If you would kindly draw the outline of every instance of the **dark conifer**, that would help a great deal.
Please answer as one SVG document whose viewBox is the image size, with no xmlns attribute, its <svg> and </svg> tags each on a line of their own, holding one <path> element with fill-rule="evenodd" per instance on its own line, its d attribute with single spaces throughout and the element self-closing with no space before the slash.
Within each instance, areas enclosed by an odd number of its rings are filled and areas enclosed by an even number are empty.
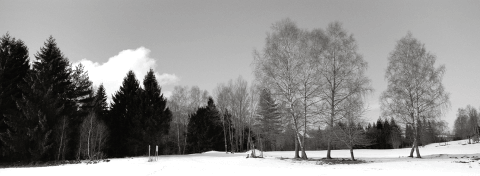
<svg viewBox="0 0 480 176">
<path fill-rule="evenodd" d="M 18 86 L 25 83 L 24 79 L 29 70 L 29 64 L 28 49 L 23 42 L 23 41 L 12 38 L 8 33 L 0 38 L 0 162 L 5 161 L 22 159 L 25 151 L 21 151 L 21 149 L 16 147 L 23 145 L 22 140 L 20 139 L 15 139 L 20 135 L 24 135 L 21 128 L 23 117 L 20 111 L 16 105 L 15 99 L 19 99 L 22 96 L 20 87 Z"/>
<path fill-rule="evenodd" d="M 390 123 L 391 132 L 390 135 L 390 143 L 394 149 L 399 148 L 401 144 L 402 134 L 400 127 L 400 126 L 397 125 L 395 120 L 393 119 L 395 118 L 391 118 Z"/>
<path fill-rule="evenodd" d="M 144 89 L 142 98 L 143 114 L 143 121 L 142 125 L 145 133 L 144 140 L 145 145 L 158 145 L 162 146 L 161 141 L 162 137 L 168 134 L 168 133 L 172 119 L 172 114 L 166 106 L 167 100 L 163 96 L 161 92 L 161 88 L 157 81 L 154 73 L 151 68 L 143 80 Z"/>
<path fill-rule="evenodd" d="M 139 111 L 140 104 L 139 97 L 142 91 L 133 71 L 129 71 L 124 79 L 119 91 L 116 92 L 112 98 L 111 109 L 107 121 L 107 125 L 111 132 L 109 156 L 115 157 L 134 156 L 139 154 L 145 146 L 140 146 L 142 139 L 137 138 L 141 135 L 141 131 L 139 131 L 140 119 L 137 118 L 142 116 Z"/>
<path fill-rule="evenodd" d="M 103 84 L 99 84 L 101 85 L 97 88 L 93 101 L 93 107 L 94 111 L 97 116 L 102 121 L 104 121 L 108 112 L 107 95 L 104 87 Z"/>
<path fill-rule="evenodd" d="M 72 92 L 74 87 L 70 78 L 71 72 L 68 61 L 64 56 L 58 47 L 52 36 L 44 44 L 44 45 L 35 56 L 36 60 L 33 64 L 33 71 L 29 73 L 26 79 L 26 85 L 21 86 L 23 93 L 22 98 L 16 100 L 17 104 L 22 111 L 26 118 L 24 123 L 32 137 L 29 142 L 31 143 L 28 150 L 32 156 L 33 160 L 41 159 L 42 160 L 48 160 L 61 159 L 69 150 L 66 145 L 68 138 L 68 117 L 73 113 L 69 112 L 75 108 L 70 107 L 74 104 L 68 94 Z"/>
<path fill-rule="evenodd" d="M 189 138 L 187 138 L 188 148 L 188 153 L 196 153 L 208 151 L 212 150 L 221 151 L 225 151 L 224 144 L 223 129 L 220 114 L 216 107 L 212 98 L 209 98 L 207 106 L 199 108 L 196 113 L 192 114 L 188 125 L 188 134 Z"/>
<path fill-rule="evenodd" d="M 259 115 L 258 121 L 260 122 L 259 125 L 262 141 L 265 141 L 266 150 L 273 150 L 274 148 L 276 136 L 280 133 L 281 124 L 281 118 L 277 109 L 277 105 L 271 96 L 270 92 L 266 89 L 263 89 L 260 94 L 258 113 Z"/>
</svg>

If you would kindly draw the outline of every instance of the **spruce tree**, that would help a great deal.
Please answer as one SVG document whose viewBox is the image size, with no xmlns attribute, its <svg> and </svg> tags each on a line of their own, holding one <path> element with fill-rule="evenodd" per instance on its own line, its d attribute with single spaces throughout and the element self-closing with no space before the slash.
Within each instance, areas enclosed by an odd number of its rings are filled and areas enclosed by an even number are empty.
<svg viewBox="0 0 480 176">
<path fill-rule="evenodd" d="M 58 47 L 52 36 L 44 44 L 44 45 L 35 56 L 36 60 L 33 64 L 33 70 L 25 77 L 26 85 L 20 86 L 22 90 L 22 97 L 15 101 L 25 117 L 23 124 L 26 125 L 26 130 L 30 137 L 27 146 L 32 160 L 49 160 L 60 159 L 70 149 L 66 148 L 66 142 L 68 138 L 68 131 L 70 130 L 67 126 L 69 122 L 67 117 L 72 114 L 68 110 L 75 109 L 70 107 L 75 103 L 69 102 L 71 99 L 68 95 L 74 88 L 70 79 L 71 70 L 68 61 Z"/>
<path fill-rule="evenodd" d="M 105 121 L 106 116 L 108 112 L 107 95 L 104 87 L 103 84 L 100 84 L 96 91 L 95 96 L 93 100 L 93 110 L 98 118 L 102 121 Z"/>
<path fill-rule="evenodd" d="M 405 139 L 406 145 L 411 146 L 413 144 L 414 138 L 414 134 L 415 134 L 413 130 L 412 126 L 407 124 L 406 126 L 405 135 Z"/>
<path fill-rule="evenodd" d="M 22 40 L 13 39 L 8 33 L 0 38 L 0 162 L 5 161 L 23 159 L 24 151 L 19 150 L 18 146 L 22 146 L 22 140 L 17 138 L 22 135 L 21 122 L 24 118 L 16 105 L 15 99 L 21 98 L 22 92 L 18 85 L 25 84 L 24 79 L 28 72 L 30 66 L 29 64 L 28 49 L 25 45 Z"/>
<path fill-rule="evenodd" d="M 166 106 L 167 100 L 163 96 L 161 92 L 161 88 L 157 81 L 154 73 L 151 68 L 143 80 L 144 91 L 142 96 L 143 116 L 142 126 L 146 135 L 143 136 L 145 145 L 160 145 L 162 148 L 162 140 L 163 136 L 167 135 L 169 130 L 172 119 L 172 114 Z"/>
<path fill-rule="evenodd" d="M 136 78 L 134 73 L 130 70 L 124 79 L 122 85 L 112 98 L 111 109 L 108 119 L 106 121 L 111 133 L 109 156 L 115 157 L 134 156 L 140 154 L 139 152 L 146 146 L 140 146 L 142 139 L 138 138 L 141 134 L 141 131 L 139 131 L 140 121 L 139 117 L 143 116 L 141 115 L 139 110 L 141 105 L 139 100 L 139 96 L 143 90 L 139 87 L 139 82 Z"/>
<path fill-rule="evenodd" d="M 68 153 L 61 153 L 69 159 L 73 159 L 76 155 L 77 151 L 76 151 L 78 144 L 79 146 L 80 128 L 81 124 L 88 115 L 92 108 L 92 102 L 94 98 L 93 96 L 92 83 L 89 79 L 88 73 L 84 69 L 84 67 L 81 63 L 71 70 L 70 79 L 72 84 L 68 90 L 67 95 L 67 99 L 70 100 L 65 102 L 66 110 L 67 115 L 68 113 L 68 118 L 63 120 L 68 122 L 68 124 L 62 124 L 62 127 L 66 127 L 69 129 L 66 134 L 68 142 L 65 147 L 69 148 Z"/>
<path fill-rule="evenodd" d="M 222 123 L 220 113 L 216 107 L 212 98 L 210 97 L 208 101 L 208 106 L 199 108 L 195 113 L 191 115 L 188 126 L 188 139 L 187 137 L 188 151 L 190 153 L 198 153 L 212 150 L 221 151 L 225 151 L 224 144 L 224 139 Z"/>
<path fill-rule="evenodd" d="M 390 137 L 390 143 L 394 149 L 399 148 L 399 147 L 401 144 L 401 140 L 402 136 L 401 135 L 402 133 L 400 128 L 396 123 L 394 119 L 395 118 L 391 118 L 390 123 L 391 130 Z"/>
<path fill-rule="evenodd" d="M 382 134 L 384 139 L 384 143 L 382 149 L 389 149 L 394 148 L 391 145 L 390 140 L 391 142 L 391 126 L 387 119 L 384 120 L 384 121 Z"/>
<path fill-rule="evenodd" d="M 275 140 L 276 136 L 280 133 L 281 123 L 281 117 L 278 111 L 277 106 L 270 93 L 267 89 L 263 89 L 260 94 L 259 103 L 258 113 L 260 117 L 258 118 L 260 131 L 261 135 L 262 141 L 265 141 L 266 146 L 266 150 L 273 150 L 276 142 Z"/>
</svg>

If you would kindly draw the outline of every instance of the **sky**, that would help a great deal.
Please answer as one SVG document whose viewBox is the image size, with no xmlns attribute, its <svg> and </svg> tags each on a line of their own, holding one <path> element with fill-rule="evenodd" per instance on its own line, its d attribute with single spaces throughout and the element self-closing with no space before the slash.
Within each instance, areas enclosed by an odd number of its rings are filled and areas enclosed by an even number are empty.
<svg viewBox="0 0 480 176">
<path fill-rule="evenodd" d="M 436 66 L 445 65 L 447 70 L 442 83 L 450 94 L 451 108 L 443 118 L 452 127 L 458 109 L 470 105 L 480 108 L 480 0 L 450 0 L 416 0 L 398 1 L 382 0 L 280 1 L 263 0 L 221 1 L 178 1 L 143 1 L 85 0 L 81 1 L 65 0 L 44 1 L 28 0 L 0 0 L 0 35 L 8 34 L 24 41 L 28 47 L 32 59 L 49 36 L 53 36 L 64 55 L 74 64 L 82 63 L 88 71 L 90 78 L 96 86 L 103 83 L 108 95 L 115 94 L 129 69 L 133 70 L 140 82 L 149 69 L 153 69 L 162 87 L 162 92 L 169 96 L 175 85 L 197 86 L 210 92 L 219 84 L 241 76 L 250 82 L 255 78 L 252 73 L 253 49 L 261 50 L 264 46 L 267 34 L 272 24 L 285 18 L 289 18 L 296 22 L 298 27 L 309 30 L 316 28 L 325 29 L 330 22 L 339 21 L 348 32 L 354 35 L 358 45 L 358 53 L 362 54 L 369 65 L 366 75 L 372 80 L 372 87 L 376 90 L 367 99 L 370 109 L 365 116 L 372 122 L 380 117 L 379 96 L 388 86 L 384 77 L 389 55 L 393 50 L 396 42 L 410 31 L 413 36 L 425 44 L 426 49 L 437 57 Z"/>
</svg>

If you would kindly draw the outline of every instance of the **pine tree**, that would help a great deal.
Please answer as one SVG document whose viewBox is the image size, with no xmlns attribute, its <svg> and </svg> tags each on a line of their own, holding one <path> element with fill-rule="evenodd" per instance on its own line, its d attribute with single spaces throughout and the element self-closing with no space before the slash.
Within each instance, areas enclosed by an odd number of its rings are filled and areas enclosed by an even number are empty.
<svg viewBox="0 0 480 176">
<path fill-rule="evenodd" d="M 169 130 L 172 119 L 172 114 L 170 110 L 166 107 L 167 100 L 163 96 L 161 92 L 161 88 L 157 81 L 154 73 L 151 68 L 143 80 L 144 89 L 142 99 L 143 110 L 142 108 L 144 118 L 142 126 L 143 126 L 144 132 L 146 134 L 144 139 L 145 145 L 160 145 L 162 148 L 162 140 L 163 136 L 167 135 Z"/>
<path fill-rule="evenodd" d="M 390 123 L 390 143 L 394 149 L 398 149 L 401 144 L 401 130 L 399 126 L 396 123 L 394 119 L 395 118 L 391 118 Z"/>
<path fill-rule="evenodd" d="M 423 139 L 424 141 L 424 126 L 422 122 L 423 121 L 419 119 L 418 121 L 417 119 L 417 135 L 418 143 L 416 143 L 420 146 L 424 146 L 425 145 Z"/>
<path fill-rule="evenodd" d="M 384 138 L 384 144 L 383 149 L 389 149 L 393 148 L 390 143 L 391 139 L 391 126 L 387 119 L 384 120 L 384 121 L 382 134 Z"/>
<path fill-rule="evenodd" d="M 14 139 L 18 136 L 22 134 L 20 124 L 16 123 L 20 121 L 24 118 L 16 105 L 15 100 L 21 98 L 21 90 L 18 86 L 25 83 L 24 78 L 27 74 L 30 66 L 29 64 L 28 49 L 24 44 L 22 40 L 13 39 L 8 33 L 0 38 L 0 162 L 9 160 L 10 159 L 15 160 L 23 158 L 24 151 L 18 150 L 17 146 L 21 145 L 21 141 Z"/>
<path fill-rule="evenodd" d="M 141 89 L 133 71 L 129 71 L 124 79 L 119 91 L 116 92 L 112 98 L 111 109 L 107 122 L 107 126 L 109 127 L 111 134 L 109 156 L 115 157 L 134 156 L 140 154 L 139 152 L 146 146 L 141 146 L 141 131 L 139 130 L 141 119 L 139 119 L 142 115 L 139 110 L 141 105 L 139 100 L 139 96 L 143 90 Z"/>
<path fill-rule="evenodd" d="M 68 138 L 69 130 L 67 127 L 69 123 L 68 118 L 71 114 L 72 106 L 75 104 L 68 95 L 73 91 L 74 87 L 70 79 L 71 71 L 68 60 L 64 56 L 58 47 L 52 36 L 44 44 L 44 45 L 35 56 L 36 60 L 33 64 L 33 70 L 25 77 L 26 85 L 20 86 L 23 92 L 22 98 L 15 100 L 25 117 L 26 130 L 30 136 L 28 150 L 32 156 L 32 160 L 51 160 L 58 159 L 70 150 L 65 145 Z"/>
<path fill-rule="evenodd" d="M 258 118 L 261 138 L 263 138 L 262 141 L 265 141 L 266 150 L 273 150 L 274 148 L 276 136 L 280 133 L 281 124 L 281 117 L 278 111 L 278 106 L 272 98 L 270 93 L 267 89 L 263 89 L 260 94 L 259 102 L 258 106 L 259 106 L 257 114 L 261 117 Z"/>
<path fill-rule="evenodd" d="M 68 125 L 61 126 L 69 129 L 66 134 L 68 142 L 65 147 L 69 148 L 68 153 L 63 152 L 63 155 L 69 159 L 74 159 L 77 153 L 76 149 L 79 144 L 80 130 L 81 125 L 84 120 L 89 114 L 92 108 L 92 101 L 94 101 L 92 86 L 92 83 L 89 79 L 88 73 L 84 70 L 84 66 L 82 64 L 78 64 L 71 72 L 70 79 L 72 83 L 71 87 L 67 93 L 67 99 L 71 101 L 66 101 L 66 110 L 69 115 L 66 121 L 68 121 Z"/>
<path fill-rule="evenodd" d="M 415 134 L 413 130 L 412 126 L 407 124 L 406 126 L 405 135 L 405 141 L 406 145 L 411 146 L 413 144 L 414 138 L 414 134 Z"/>
<path fill-rule="evenodd" d="M 104 87 L 103 84 L 100 84 L 96 91 L 95 96 L 93 100 L 93 108 L 96 115 L 103 121 L 104 121 L 108 112 L 107 95 Z"/>
<path fill-rule="evenodd" d="M 376 123 L 376 138 L 377 148 L 379 149 L 383 149 L 385 145 L 385 139 L 383 131 L 384 129 L 383 123 L 381 119 L 379 118 Z"/>
<path fill-rule="evenodd" d="M 224 151 L 224 139 L 222 123 L 219 111 L 217 109 L 212 98 L 209 98 L 207 106 L 199 108 L 196 113 L 192 114 L 188 125 L 188 139 L 187 137 L 188 151 L 190 153 L 196 153 L 208 151 L 213 150 L 220 151 Z"/>
</svg>

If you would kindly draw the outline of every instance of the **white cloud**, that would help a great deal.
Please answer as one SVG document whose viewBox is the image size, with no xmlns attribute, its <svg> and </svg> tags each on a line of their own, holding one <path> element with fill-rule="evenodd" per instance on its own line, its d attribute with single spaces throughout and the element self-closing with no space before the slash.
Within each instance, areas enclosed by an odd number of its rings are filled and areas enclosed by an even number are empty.
<svg viewBox="0 0 480 176">
<path fill-rule="evenodd" d="M 155 59 L 149 57 L 150 50 L 144 47 L 140 47 L 132 51 L 131 49 L 121 51 L 118 55 L 111 57 L 106 63 L 102 63 L 94 62 L 85 58 L 80 61 L 73 64 L 76 65 L 80 63 L 84 65 L 86 71 L 88 71 L 88 75 L 95 86 L 99 86 L 103 82 L 109 100 L 111 100 L 111 95 L 118 91 L 122 83 L 124 78 L 129 70 L 132 70 L 135 74 L 141 86 L 144 77 L 149 70 L 152 69 L 154 70 L 156 78 L 160 85 L 166 85 L 178 83 L 179 79 L 175 74 L 170 74 L 166 73 L 160 74 L 156 71 L 156 63 Z"/>
<path fill-rule="evenodd" d="M 169 98 L 172 94 L 172 91 L 162 91 L 163 94 L 165 98 Z"/>
<path fill-rule="evenodd" d="M 155 75 L 159 84 L 162 85 L 170 85 L 178 83 L 179 79 L 175 74 L 171 74 L 165 73 L 160 75 L 156 73 Z"/>
</svg>

